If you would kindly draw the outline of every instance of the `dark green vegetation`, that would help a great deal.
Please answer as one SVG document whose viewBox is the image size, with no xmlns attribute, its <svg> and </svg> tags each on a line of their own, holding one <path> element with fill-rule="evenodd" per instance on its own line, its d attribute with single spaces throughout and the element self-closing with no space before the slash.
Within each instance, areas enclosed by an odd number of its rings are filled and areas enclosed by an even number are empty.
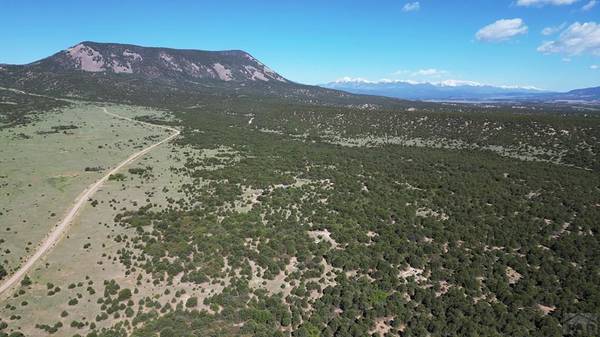
<svg viewBox="0 0 600 337">
<path fill-rule="evenodd" d="M 117 216 L 122 225 L 136 227 L 137 235 L 126 239 L 129 248 L 121 250 L 120 261 L 132 272 L 140 268 L 155 282 L 168 282 L 179 274 L 184 282 L 202 285 L 227 281 L 225 290 L 202 301 L 212 311 L 199 311 L 193 298 L 165 307 L 150 300 L 136 307 L 126 303 L 132 292 L 107 283 L 97 322 L 112 316 L 128 318 L 136 336 L 235 335 L 262 336 L 366 336 L 378 325 L 392 335 L 468 335 L 559 336 L 564 315 L 575 312 L 596 312 L 600 308 L 598 220 L 600 216 L 597 157 L 593 151 L 600 124 L 597 117 L 526 114 L 431 111 L 367 111 L 356 109 L 268 103 L 261 106 L 233 100 L 212 104 L 209 109 L 187 110 L 173 109 L 184 132 L 178 144 L 200 148 L 229 147 L 234 151 L 206 161 L 190 157 L 179 174 L 191 177 L 195 183 L 182 185 L 186 198 L 173 201 L 172 209 L 156 213 L 151 205 Z M 366 136 L 405 136 L 409 138 L 459 140 L 474 147 L 441 148 L 372 143 L 367 147 L 351 147 L 332 144 L 332 134 L 345 139 Z M 527 145 L 551 151 L 564 150 L 564 156 L 533 158 L 546 161 L 523 161 L 480 149 L 486 145 L 515 146 L 526 154 Z M 239 212 L 227 206 L 243 199 L 243 188 L 256 188 L 260 195 L 249 212 Z M 284 291 L 251 286 L 252 279 L 271 280 L 286 270 Z M 548 129 L 567 130 L 569 137 L 550 138 L 539 131 Z M 587 143 L 589 156 L 577 161 L 571 158 Z M 103 335 L 125 334 L 125 327 L 120 324 Z M 480 126 L 489 124 L 498 131 L 484 132 Z M 144 175 L 151 170 L 130 170 L 129 174 Z M 55 325 L 39 326 L 49 332 L 59 328 Z M 250 125 L 248 113 L 256 118 Z M 586 166 L 589 170 L 564 165 Z M 552 308 L 546 315 L 540 308 Z M 322 239 L 328 232 L 332 240 Z M 69 304 L 78 305 L 74 297 Z"/>
<path fill-rule="evenodd" d="M 64 101 L 60 101 L 48 98 L 36 96 L 31 96 L 5 89 L 0 86 L 0 129 L 14 126 L 31 122 L 35 119 L 37 114 L 59 107 L 63 107 L 67 105 Z M 57 132 L 62 130 L 52 130 Z"/>
<path fill-rule="evenodd" d="M 121 181 L 125 180 L 126 178 L 127 177 L 123 174 L 121 173 L 117 173 L 115 174 L 111 174 L 108 179 L 108 180 Z"/>
<path fill-rule="evenodd" d="M 291 85 L 239 87 L 239 83 L 215 83 L 203 90 L 180 85 L 168 92 L 141 80 L 122 95 L 108 85 L 98 86 L 102 99 L 138 102 L 171 110 L 178 120 L 170 123 L 183 130 L 177 144 L 187 157 L 184 167 L 175 171 L 190 182 L 180 185 L 184 196 L 162 211 L 150 204 L 115 216 L 119 224 L 135 230 L 134 235 L 113 237 L 124 246 L 117 257 L 128 273 L 138 273 L 137 286 L 185 283 L 190 290 L 174 292 L 166 303 L 149 296 L 133 301 L 139 290 L 108 280 L 96 291 L 90 284 L 87 291 L 96 297 L 98 313 L 92 322 L 71 324 L 89 337 L 102 336 L 365 336 L 377 334 L 395 336 L 562 336 L 565 319 L 572 313 L 598 313 L 600 309 L 600 163 L 599 159 L 600 117 L 567 107 L 485 108 L 469 105 L 440 105 L 336 94 Z M 208 159 L 195 156 L 193 150 L 228 148 Z M 152 167 L 128 171 L 128 178 L 152 176 Z M 68 76 L 73 84 L 82 73 L 47 73 L 43 76 Z M 98 329 L 95 324 L 112 319 L 118 322 L 110 329 Z M 100 82 L 122 75 L 98 73 L 91 76 Z M 40 331 L 61 331 L 57 323 L 39 325 Z M 71 297 L 69 313 L 83 304 Z M 64 88 L 52 87 L 50 91 L 65 96 Z M 218 289 L 212 294 L 194 289 Z M 120 173 L 111 179 L 122 180 L 127 176 Z"/>
<path fill-rule="evenodd" d="M 206 285 L 227 280 L 224 291 L 203 301 L 211 312 L 199 312 L 193 299 L 165 308 L 152 302 L 138 306 L 131 320 L 136 336 L 228 335 L 367 336 L 377 324 L 393 335 L 466 335 L 561 336 L 561 323 L 568 312 L 596 312 L 600 308 L 598 220 L 600 216 L 597 157 L 592 151 L 588 170 L 563 165 L 558 158 L 544 158 L 555 162 L 523 161 L 476 148 L 442 149 L 425 146 L 413 147 L 390 144 L 366 147 L 345 147 L 328 142 L 332 130 L 343 137 L 396 132 L 422 138 L 456 139 L 478 145 L 511 146 L 519 142 L 549 150 L 561 146 L 571 155 L 570 146 L 596 137 L 599 125 L 597 117 L 460 113 L 346 110 L 339 108 L 311 107 L 287 105 L 248 108 L 244 102 L 229 101 L 228 110 L 175 111 L 185 133 L 178 143 L 199 148 L 230 147 L 243 159 L 235 161 L 232 153 L 207 162 L 190 157 L 181 173 L 196 181 L 183 187 L 188 197 L 173 201 L 173 209 L 155 213 L 151 205 L 117 217 L 123 225 L 136 227 L 138 235 L 127 239 L 130 248 L 121 251 L 120 261 L 132 271 L 142 269 L 156 282 L 167 282 L 179 274 L 184 282 Z M 287 269 L 286 286 L 292 289 L 287 296 L 251 286 L 251 279 L 272 279 Z M 261 194 L 249 212 L 238 212 L 226 206 L 242 198 L 243 188 L 256 188 Z M 446 126 L 449 119 L 459 125 L 489 122 L 504 127 L 484 138 L 478 127 L 460 129 Z M 556 146 L 537 130 L 568 130 L 570 140 Z M 112 308 L 106 315 L 125 311 L 116 288 L 110 291 Z M 403 129 L 386 122 L 392 116 L 410 126 L 426 117 L 434 121 Z M 104 335 L 126 333 L 122 325 Z M 321 121 L 329 121 L 327 131 L 317 126 Z M 248 112 L 256 115 L 253 124 L 248 124 Z M 371 125 L 381 117 L 381 130 Z M 261 128 L 283 132 L 259 132 Z M 321 238 L 330 232 L 331 241 Z"/>
</svg>

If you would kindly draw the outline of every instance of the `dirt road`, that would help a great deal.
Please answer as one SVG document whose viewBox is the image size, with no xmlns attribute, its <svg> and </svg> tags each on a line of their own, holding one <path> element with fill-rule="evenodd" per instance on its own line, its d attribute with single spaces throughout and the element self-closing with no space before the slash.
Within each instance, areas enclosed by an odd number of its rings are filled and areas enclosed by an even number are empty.
<svg viewBox="0 0 600 337">
<path fill-rule="evenodd" d="M 180 130 L 166 126 L 158 125 L 135 120 L 109 112 L 106 108 L 102 108 L 105 113 L 114 117 L 130 121 L 135 123 L 139 123 L 168 130 L 174 133 L 158 142 L 147 147 L 140 151 L 133 154 L 112 169 L 101 178 L 83 191 L 75 200 L 73 205 L 68 211 L 65 217 L 56 225 L 38 248 L 16 272 L 6 279 L 0 285 L 0 296 L 20 281 L 39 259 L 51 250 L 60 240 L 88 199 L 106 182 L 110 175 L 117 173 L 120 169 L 141 157 L 156 147 L 164 143 L 169 141 L 180 134 Z"/>
</svg>

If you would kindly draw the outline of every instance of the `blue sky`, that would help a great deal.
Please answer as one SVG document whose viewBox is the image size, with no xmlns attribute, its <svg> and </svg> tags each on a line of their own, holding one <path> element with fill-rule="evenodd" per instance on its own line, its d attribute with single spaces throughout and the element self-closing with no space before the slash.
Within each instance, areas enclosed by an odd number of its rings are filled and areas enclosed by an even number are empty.
<svg viewBox="0 0 600 337">
<path fill-rule="evenodd" d="M 134 1 L 3 0 L 0 19 L 0 63 L 28 63 L 85 40 L 208 50 L 244 49 L 289 79 L 308 84 L 324 83 L 347 76 L 376 80 L 384 78 L 421 81 L 466 80 L 499 85 L 525 85 L 554 90 L 563 90 L 600 85 L 600 1 L 586 0 L 424 0 L 417 1 L 389 0 L 340 1 L 336 0 L 190 1 Z"/>
</svg>

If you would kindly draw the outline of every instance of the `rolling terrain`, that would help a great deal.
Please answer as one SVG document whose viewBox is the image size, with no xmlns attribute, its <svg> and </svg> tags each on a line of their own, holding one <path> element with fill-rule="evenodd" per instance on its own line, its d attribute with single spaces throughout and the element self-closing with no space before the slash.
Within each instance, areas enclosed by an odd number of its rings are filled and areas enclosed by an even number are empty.
<svg viewBox="0 0 600 337">
<path fill-rule="evenodd" d="M 71 202 L 84 187 L 103 179 L 103 185 L 82 200 L 83 205 L 55 247 L 27 269 L 27 275 L 0 300 L 0 336 L 353 336 L 562 336 L 572 313 L 595 313 L 600 306 L 600 224 L 600 115 L 590 106 L 539 103 L 503 104 L 432 103 L 362 95 L 293 83 L 243 51 L 208 52 L 104 43 L 84 42 L 29 65 L 1 65 L 0 84 L 0 137 L 7 139 L 8 160 L 0 160 L 0 191 L 22 199 L 0 199 L 2 225 L 0 282 L 6 282 L 57 223 L 49 212 L 63 214 L 72 209 L 68 203 L 44 201 L 40 193 Z M 42 148 L 49 168 L 36 163 L 35 182 L 18 172 Z M 37 203 L 42 216 L 29 220 L 13 215 L 27 197 Z M 117 173 L 111 170 L 133 153 L 144 155 Z M 104 111 L 128 118 L 118 120 Z M 31 244 L 21 243 L 29 233 Z"/>
</svg>

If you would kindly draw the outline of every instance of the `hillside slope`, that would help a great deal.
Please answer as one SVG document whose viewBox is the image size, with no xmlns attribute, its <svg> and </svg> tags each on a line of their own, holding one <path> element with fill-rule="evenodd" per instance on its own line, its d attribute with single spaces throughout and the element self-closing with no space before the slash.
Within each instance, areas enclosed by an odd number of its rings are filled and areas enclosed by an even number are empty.
<svg viewBox="0 0 600 337">
<path fill-rule="evenodd" d="M 340 91 L 295 83 L 285 78 L 246 52 L 238 50 L 217 51 L 188 50 L 137 46 L 124 44 L 91 42 L 85 41 L 38 61 L 23 65 L 0 65 L 0 86 L 64 97 L 75 97 L 94 100 L 104 100 L 157 106 L 192 105 L 207 96 L 238 96 L 242 95 L 285 98 L 299 102 L 349 105 L 360 104 L 396 105 L 400 101 L 388 98 L 359 96 Z"/>
<path fill-rule="evenodd" d="M 286 79 L 273 71 L 246 52 L 237 50 L 223 51 L 184 50 L 164 48 L 143 47 L 132 45 L 108 43 L 99 43 L 85 41 L 37 62 L 31 63 L 28 67 L 35 70 L 61 72 L 78 70 L 86 72 L 100 72 L 116 74 L 136 74 L 149 79 L 185 79 L 189 80 L 200 79 L 213 79 L 242 82 L 247 81 L 278 81 L 284 83 L 289 83 Z"/>
</svg>

